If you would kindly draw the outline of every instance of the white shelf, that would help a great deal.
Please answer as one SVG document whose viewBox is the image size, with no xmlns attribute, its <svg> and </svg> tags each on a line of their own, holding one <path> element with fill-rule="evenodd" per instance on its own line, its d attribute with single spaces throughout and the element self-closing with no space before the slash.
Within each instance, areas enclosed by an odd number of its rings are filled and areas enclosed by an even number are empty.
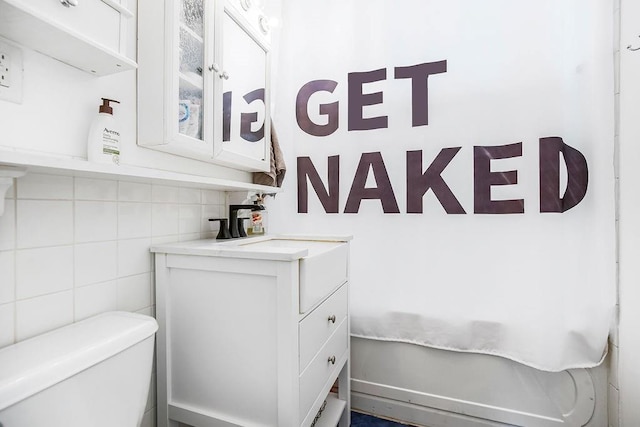
<svg viewBox="0 0 640 427">
<path fill-rule="evenodd" d="M 202 79 L 197 79 L 183 73 L 179 73 L 179 78 L 190 86 L 191 89 L 193 89 L 201 91 L 203 90 L 204 83 L 203 83 Z"/>
<path fill-rule="evenodd" d="M 330 393 L 327 397 L 326 401 L 327 401 L 326 407 L 323 411 L 321 416 L 316 423 L 314 427 L 335 427 L 338 423 L 346 406 L 346 401 L 337 398 L 337 397 L 334 393 Z"/>
<path fill-rule="evenodd" d="M 77 68 L 97 76 L 108 75 L 123 71 L 136 69 L 137 65 L 134 61 L 102 45 L 75 31 L 60 24 L 28 3 L 15 0 L 0 0 L 0 36 L 30 48 Z"/>
<path fill-rule="evenodd" d="M 203 44 L 204 42 L 203 38 L 199 35 L 186 24 L 181 22 L 180 24 L 180 28 L 185 30 L 191 37 L 200 43 Z"/>
<path fill-rule="evenodd" d="M 280 188 L 222 179 L 173 172 L 134 166 L 122 165 L 118 166 L 114 165 L 94 163 L 84 160 L 12 151 L 0 148 L 0 167 L 5 165 L 25 168 L 27 173 L 61 174 L 84 177 L 152 183 L 168 185 L 178 185 L 184 187 L 193 187 L 226 191 L 254 191 L 258 193 L 280 193 Z"/>
</svg>

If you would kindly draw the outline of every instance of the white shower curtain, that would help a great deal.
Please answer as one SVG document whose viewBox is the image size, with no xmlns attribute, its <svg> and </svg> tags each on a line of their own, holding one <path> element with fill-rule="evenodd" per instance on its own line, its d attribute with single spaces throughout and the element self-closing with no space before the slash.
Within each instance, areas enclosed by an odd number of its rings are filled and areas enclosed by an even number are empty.
<svg viewBox="0 0 640 427">
<path fill-rule="evenodd" d="M 447 349 L 495 354 L 547 371 L 598 365 L 604 356 L 615 305 L 614 152 L 612 2 L 601 0 L 358 0 L 283 0 L 282 25 L 276 30 L 274 76 L 275 118 L 289 170 L 283 193 L 269 204 L 271 231 L 286 233 L 353 233 L 351 257 L 352 335 L 376 339 L 401 341 Z"/>
</svg>

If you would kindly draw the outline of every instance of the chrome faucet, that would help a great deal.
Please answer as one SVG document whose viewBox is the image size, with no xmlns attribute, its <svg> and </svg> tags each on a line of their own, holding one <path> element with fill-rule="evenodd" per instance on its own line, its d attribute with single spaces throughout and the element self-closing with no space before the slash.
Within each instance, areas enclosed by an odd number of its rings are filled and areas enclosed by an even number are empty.
<svg viewBox="0 0 640 427">
<path fill-rule="evenodd" d="M 251 205 L 229 205 L 229 229 L 231 237 L 232 238 L 246 237 L 246 233 L 244 231 L 244 225 L 243 223 L 244 219 L 237 216 L 239 210 L 246 209 L 253 211 L 265 210 L 264 206 L 259 204 L 255 204 Z"/>
</svg>

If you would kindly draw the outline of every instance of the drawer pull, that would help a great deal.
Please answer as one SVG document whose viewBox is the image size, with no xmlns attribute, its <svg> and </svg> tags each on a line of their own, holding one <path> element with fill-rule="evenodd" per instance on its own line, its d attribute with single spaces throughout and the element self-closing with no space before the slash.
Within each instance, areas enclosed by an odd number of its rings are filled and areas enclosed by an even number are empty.
<svg viewBox="0 0 640 427">
<path fill-rule="evenodd" d="M 328 358 L 328 362 L 332 364 L 335 364 L 336 360 L 336 357 L 334 356 L 332 356 Z"/>
<path fill-rule="evenodd" d="M 336 319 L 336 316 L 334 315 L 332 315 L 328 317 L 328 321 L 332 323 L 335 323 Z"/>
</svg>

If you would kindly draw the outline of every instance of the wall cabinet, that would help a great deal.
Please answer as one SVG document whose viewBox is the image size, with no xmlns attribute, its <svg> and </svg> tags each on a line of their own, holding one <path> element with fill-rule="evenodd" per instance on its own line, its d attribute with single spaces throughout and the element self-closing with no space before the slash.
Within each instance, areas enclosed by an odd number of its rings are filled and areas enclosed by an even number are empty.
<svg viewBox="0 0 640 427">
<path fill-rule="evenodd" d="M 4 37 L 75 67 L 96 75 L 105 75 L 136 68 L 136 63 L 126 57 L 127 20 L 134 15 L 125 7 L 127 0 L 0 0 L 0 36 Z"/>
<path fill-rule="evenodd" d="M 350 398 L 349 369 L 350 340 L 348 270 L 348 238 L 268 238 L 262 237 L 223 243 L 206 240 L 154 246 L 156 269 L 156 313 L 160 328 L 157 335 L 158 425 L 176 427 L 178 422 L 197 427 L 214 425 L 291 427 L 350 426 Z"/>
<path fill-rule="evenodd" d="M 248 0 L 209 1 L 205 0 L 139 0 L 138 43 L 138 144 L 144 146 L 195 159 L 212 162 L 239 169 L 258 171 L 268 170 L 270 150 L 269 86 L 270 70 L 269 32 L 267 18 Z"/>
</svg>

